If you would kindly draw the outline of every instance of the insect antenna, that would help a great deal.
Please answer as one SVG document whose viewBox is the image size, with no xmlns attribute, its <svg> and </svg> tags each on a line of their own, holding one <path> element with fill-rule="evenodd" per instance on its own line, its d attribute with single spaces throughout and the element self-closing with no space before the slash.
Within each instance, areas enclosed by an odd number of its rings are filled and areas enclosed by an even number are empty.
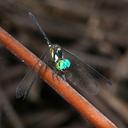
<svg viewBox="0 0 128 128">
<path fill-rule="evenodd" d="M 46 34 L 40 25 L 37 19 L 37 18 L 34 16 L 35 15 L 30 12 L 28 13 L 31 18 L 32 18 L 33 22 L 35 22 L 35 23 L 43 36 L 47 43 L 49 47 L 51 47 L 51 43 Z"/>
</svg>

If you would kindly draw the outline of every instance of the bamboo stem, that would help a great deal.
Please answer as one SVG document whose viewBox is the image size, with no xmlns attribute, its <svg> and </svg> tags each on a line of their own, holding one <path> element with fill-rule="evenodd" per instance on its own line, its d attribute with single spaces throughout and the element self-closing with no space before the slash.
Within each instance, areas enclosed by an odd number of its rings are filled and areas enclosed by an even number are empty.
<svg viewBox="0 0 128 128">
<path fill-rule="evenodd" d="M 60 77 L 56 77 L 56 73 L 55 75 L 52 70 L 44 63 L 37 57 L 26 48 L 19 42 L 15 39 L 13 37 L 0 27 L 0 40 L 2 44 L 6 47 L 15 55 L 21 59 L 25 63 L 30 67 L 34 67 L 34 70 L 37 71 L 40 69 L 39 73 L 42 79 L 49 84 L 50 88 L 51 87 L 67 101 L 75 108 L 86 118 L 93 124 L 97 127 L 100 128 L 117 128 L 115 124 L 114 124 L 101 113 L 91 104 L 75 90 L 66 82 L 61 79 Z M 35 63 L 39 62 L 38 64 Z M 36 64 L 36 66 L 34 65 Z"/>
</svg>

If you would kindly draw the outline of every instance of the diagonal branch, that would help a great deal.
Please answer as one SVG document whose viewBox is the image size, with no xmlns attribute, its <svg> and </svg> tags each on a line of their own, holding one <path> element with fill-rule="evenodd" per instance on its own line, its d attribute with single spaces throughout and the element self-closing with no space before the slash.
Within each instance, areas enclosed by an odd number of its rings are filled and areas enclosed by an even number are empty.
<svg viewBox="0 0 128 128">
<path fill-rule="evenodd" d="M 19 42 L 15 39 L 13 37 L 0 27 L 0 40 L 3 45 L 15 55 L 21 59 L 23 61 L 30 67 L 31 67 L 36 71 L 38 71 L 40 69 L 39 73 L 42 79 L 59 94 L 68 102 L 75 108 L 86 118 L 93 124 L 97 127 L 100 128 L 117 128 L 114 124 L 101 113 L 91 104 L 70 86 L 67 82 L 63 81 L 59 76 L 58 79 L 54 73 L 53 75 L 53 71 L 43 62 L 26 48 Z M 38 64 L 35 63 L 39 62 Z M 34 65 L 36 64 L 36 66 Z"/>
</svg>

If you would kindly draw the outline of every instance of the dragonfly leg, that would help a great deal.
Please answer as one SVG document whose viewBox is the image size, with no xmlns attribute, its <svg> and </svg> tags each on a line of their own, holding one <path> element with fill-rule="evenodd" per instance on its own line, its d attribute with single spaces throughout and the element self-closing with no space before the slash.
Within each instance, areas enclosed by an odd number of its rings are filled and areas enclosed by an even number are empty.
<svg viewBox="0 0 128 128">
<path fill-rule="evenodd" d="M 57 75 L 59 75 L 62 79 L 66 81 L 66 77 L 64 73 L 59 71 L 57 71 Z"/>
<path fill-rule="evenodd" d="M 62 77 L 64 81 L 66 81 L 66 77 L 65 74 L 62 74 Z"/>
</svg>

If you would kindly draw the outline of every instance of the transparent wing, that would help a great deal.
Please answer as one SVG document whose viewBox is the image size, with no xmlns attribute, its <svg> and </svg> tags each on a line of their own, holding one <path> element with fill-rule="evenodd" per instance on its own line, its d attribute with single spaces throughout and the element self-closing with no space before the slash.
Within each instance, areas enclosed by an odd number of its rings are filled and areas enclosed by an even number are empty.
<svg viewBox="0 0 128 128">
<path fill-rule="evenodd" d="M 83 93 L 84 95 L 84 93 L 94 95 L 98 93 L 99 91 L 99 86 L 104 86 L 113 84 L 111 82 L 111 81 L 104 76 L 88 64 L 82 62 L 78 57 L 67 50 L 63 49 L 64 58 L 68 58 L 71 62 L 71 67 L 65 74 L 67 82 L 68 82 L 77 90 Z"/>
<path fill-rule="evenodd" d="M 65 49 L 63 49 L 63 56 L 71 61 L 71 68 L 66 71 L 65 73 L 66 81 L 75 89 L 81 93 L 84 94 L 86 94 L 84 93 L 93 95 L 97 94 L 99 91 L 99 86 L 102 86 L 111 85 L 111 81 L 104 76 L 92 67 L 91 66 L 87 64 L 82 62 L 77 56 Z M 45 63 L 49 66 L 56 72 L 56 69 L 54 63 L 52 63 L 51 58 L 51 56 L 49 52 L 48 52 L 44 59 Z"/>
<path fill-rule="evenodd" d="M 21 81 L 18 85 L 16 89 L 16 98 L 19 98 L 17 99 L 21 98 L 25 99 L 29 92 L 31 88 L 34 83 L 38 78 L 38 74 L 31 69 L 31 70 L 28 71 L 25 75 Z"/>
<path fill-rule="evenodd" d="M 99 86 L 106 86 L 111 85 L 111 81 L 104 76 L 92 67 L 86 63 L 83 63 L 77 56 L 65 49 L 63 49 L 63 53 L 64 57 L 65 58 L 69 59 L 71 62 L 71 68 L 66 71 L 65 73 L 66 81 L 75 89 L 81 93 L 84 94 L 86 94 L 84 93 L 94 95 L 97 94 L 99 91 Z M 52 61 L 50 53 L 48 52 L 44 59 L 44 62 L 56 72 L 56 69 L 54 63 L 52 63 Z"/>
<path fill-rule="evenodd" d="M 38 72 L 36 72 L 31 69 L 29 70 L 28 71 L 18 85 L 16 89 L 16 98 L 19 98 L 17 99 L 21 98 L 25 99 L 27 96 L 33 84 L 37 82 L 38 78 Z M 46 54 L 47 56 L 48 50 L 47 48 L 44 55 L 44 51 L 40 57 L 40 59 L 41 59 L 45 58 Z M 38 62 L 37 63 L 38 65 Z"/>
</svg>

